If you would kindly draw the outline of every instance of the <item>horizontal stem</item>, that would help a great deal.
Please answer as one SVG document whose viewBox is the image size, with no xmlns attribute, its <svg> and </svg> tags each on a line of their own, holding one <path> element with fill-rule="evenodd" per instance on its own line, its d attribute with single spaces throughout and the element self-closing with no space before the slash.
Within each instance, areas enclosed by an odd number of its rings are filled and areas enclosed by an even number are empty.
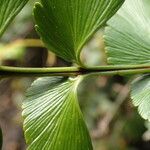
<svg viewBox="0 0 150 150">
<path fill-rule="evenodd" d="M 143 64 L 145 65 L 141 64 L 139 65 L 114 65 L 100 66 L 88 67 L 88 70 L 96 70 L 94 71 L 99 70 L 117 70 L 132 69 L 137 69 L 150 68 L 150 64 Z"/>
<path fill-rule="evenodd" d="M 70 67 L 61 67 L 43 68 L 22 68 L 16 67 L 0 66 L 0 76 L 3 77 L 20 76 L 75 76 L 83 74 L 96 75 L 108 76 L 119 75 L 123 76 L 127 75 L 142 74 L 146 73 L 150 73 L 150 66 L 146 65 L 140 66 L 142 65 L 131 65 L 129 66 L 103 66 L 95 68 L 88 68 Z"/>
<path fill-rule="evenodd" d="M 0 76 L 8 77 L 11 76 L 68 76 L 77 75 L 77 71 L 78 73 L 80 69 L 76 67 L 60 67 L 44 68 L 25 68 L 4 66 L 0 66 Z"/>
<path fill-rule="evenodd" d="M 141 74 L 145 74 L 150 73 L 150 68 L 146 68 L 148 69 L 130 69 L 120 70 L 110 71 L 96 72 L 90 73 L 90 75 L 94 75 L 109 76 L 119 75 L 122 76 L 132 75 Z"/>
</svg>

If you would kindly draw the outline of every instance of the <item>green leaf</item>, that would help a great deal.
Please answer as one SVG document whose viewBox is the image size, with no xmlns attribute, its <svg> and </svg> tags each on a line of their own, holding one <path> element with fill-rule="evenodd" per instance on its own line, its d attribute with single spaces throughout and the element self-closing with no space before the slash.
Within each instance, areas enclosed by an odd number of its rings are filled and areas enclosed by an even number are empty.
<svg viewBox="0 0 150 150">
<path fill-rule="evenodd" d="M 30 88 L 27 93 L 27 99 L 23 103 L 23 107 L 24 127 L 26 140 L 28 145 L 29 145 L 28 149 L 31 150 L 92 150 L 92 146 L 88 131 L 78 104 L 76 90 L 78 85 L 80 81 L 80 78 L 74 79 L 69 79 L 66 81 L 65 79 L 58 77 L 46 77 L 44 78 L 40 78 L 34 82 Z"/>
<path fill-rule="evenodd" d="M 116 12 L 124 1 L 125 0 L 41 0 L 41 4 L 39 3 L 38 2 L 35 6 L 34 13 L 35 20 L 37 25 L 36 26 L 37 31 L 48 48 L 59 56 L 68 61 L 75 61 L 76 63 L 81 64 L 80 59 L 80 53 L 82 48 L 85 44 L 98 29 Z"/>
<path fill-rule="evenodd" d="M 132 88 L 131 97 L 133 99 L 133 103 L 135 106 L 139 106 L 138 107 L 139 112 L 144 119 L 148 119 L 150 122 L 150 75 L 145 75 L 147 76 L 142 76 L 142 77 L 135 80 L 132 84 Z"/>
<path fill-rule="evenodd" d="M 2 149 L 3 137 L 1 127 L 0 130 L 0 149 Z"/>
<path fill-rule="evenodd" d="M 7 27 L 15 16 L 17 15 L 28 1 L 29 0 L 1 0 L 0 5 L 0 37 L 3 34 Z"/>
<path fill-rule="evenodd" d="M 106 48 L 108 56 L 108 63 L 111 64 L 123 65 L 124 64 L 150 64 L 150 12 L 150 0 L 126 0 L 122 7 L 121 8 L 114 17 L 108 21 L 108 27 L 106 27 L 105 36 Z"/>
</svg>

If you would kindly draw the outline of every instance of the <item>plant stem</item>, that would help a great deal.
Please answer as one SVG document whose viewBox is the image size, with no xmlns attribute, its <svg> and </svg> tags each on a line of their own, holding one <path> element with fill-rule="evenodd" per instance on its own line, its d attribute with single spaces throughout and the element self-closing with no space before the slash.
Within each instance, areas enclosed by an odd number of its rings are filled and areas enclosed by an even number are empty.
<svg viewBox="0 0 150 150">
<path fill-rule="evenodd" d="M 24 68 L 4 66 L 0 66 L 0 76 L 8 77 L 11 76 L 73 76 L 78 74 L 76 73 L 78 73 L 80 69 L 76 67 L 60 67 L 44 68 Z"/>
<path fill-rule="evenodd" d="M 145 65 L 141 64 L 143 65 L 114 65 L 100 66 L 88 67 L 89 70 L 96 70 L 94 71 L 99 70 L 117 70 L 132 69 L 137 69 L 150 68 L 150 64 L 143 64 Z"/>
<path fill-rule="evenodd" d="M 137 74 L 150 73 L 150 65 L 148 64 L 144 65 L 111 65 L 105 66 L 87 67 L 82 68 L 78 67 L 64 67 L 40 68 L 25 68 L 2 66 L 0 66 L 0 76 L 2 77 L 21 76 L 75 76 L 83 74 L 92 75 L 113 76 L 111 75 L 128 75 Z M 37 39 L 27 39 L 23 40 L 17 40 L 16 43 L 18 43 L 26 47 L 45 47 L 41 40 Z"/>
<path fill-rule="evenodd" d="M 122 75 L 120 76 L 139 74 L 150 73 L 150 66 L 132 65 L 134 66 L 129 65 L 131 66 L 104 66 L 95 68 L 88 68 L 70 67 L 61 67 L 43 68 L 22 68 L 16 67 L 0 66 L 0 76 L 3 77 L 20 76 L 74 76 L 87 74 L 88 75 L 98 75 L 105 76 Z"/>
</svg>

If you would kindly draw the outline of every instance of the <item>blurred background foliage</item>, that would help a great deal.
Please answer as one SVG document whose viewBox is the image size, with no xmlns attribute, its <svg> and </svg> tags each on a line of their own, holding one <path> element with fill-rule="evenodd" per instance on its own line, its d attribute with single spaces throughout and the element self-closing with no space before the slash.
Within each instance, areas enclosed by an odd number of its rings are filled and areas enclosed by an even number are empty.
<svg viewBox="0 0 150 150">
<path fill-rule="evenodd" d="M 79 88 L 79 102 L 92 138 L 94 147 L 94 150 L 150 150 L 150 123 L 144 121 L 139 115 L 131 103 L 129 96 L 129 83 L 133 77 L 123 77 L 119 76 L 109 77 L 97 77 L 88 78 L 83 81 Z M 57 57 L 52 53 L 43 48 L 38 47 L 34 48 L 30 46 L 33 43 L 27 43 L 28 47 L 25 46 L 24 39 L 40 39 L 34 28 L 34 20 L 32 14 L 32 10 L 35 0 L 30 0 L 30 1 L 9 27 L 7 31 L 0 41 L 0 64 L 5 65 L 23 67 L 39 67 L 62 66 L 70 66 L 70 64 Z M 24 140 L 22 125 L 21 109 L 21 105 L 24 98 L 26 89 L 27 89 L 35 78 L 9 78 L 0 80 L 0 124 L 3 134 L 3 146 L 2 150 L 25 150 L 26 146 Z M 92 40 L 84 47 L 82 54 L 82 58 L 87 65 L 106 65 L 106 57 L 104 48 L 103 33 L 103 29 L 96 33 Z"/>
</svg>

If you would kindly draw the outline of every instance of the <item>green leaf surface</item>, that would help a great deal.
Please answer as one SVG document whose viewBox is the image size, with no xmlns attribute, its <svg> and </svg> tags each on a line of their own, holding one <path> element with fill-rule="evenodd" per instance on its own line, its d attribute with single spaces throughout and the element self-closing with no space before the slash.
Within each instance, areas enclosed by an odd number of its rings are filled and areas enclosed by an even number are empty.
<svg viewBox="0 0 150 150">
<path fill-rule="evenodd" d="M 98 29 L 116 12 L 124 1 L 125 0 L 41 0 L 41 4 L 39 3 L 38 2 L 35 6 L 34 13 L 35 20 L 37 25 L 36 26 L 37 31 L 48 48 L 59 56 L 68 61 L 74 61 L 79 64 L 81 64 L 80 59 L 80 53 L 82 48 L 85 44 Z"/>
<path fill-rule="evenodd" d="M 123 65 L 124 64 L 150 64 L 150 0 L 126 0 L 122 7 L 121 8 L 117 13 L 116 15 L 111 18 L 108 22 L 108 26 L 105 31 L 105 36 L 106 48 L 108 56 L 108 63 L 111 64 Z"/>
<path fill-rule="evenodd" d="M 44 78 L 40 78 L 34 82 L 27 92 L 27 97 L 23 104 L 23 109 L 24 125 L 25 135 L 29 150 L 92 150 L 92 146 L 88 131 L 78 104 L 76 90 L 80 79 L 71 79 L 65 80 L 59 77 L 46 77 Z"/>
<path fill-rule="evenodd" d="M 135 106 L 139 106 L 138 107 L 139 112 L 144 119 L 148 119 L 150 122 L 150 75 L 145 75 L 147 76 L 142 76 L 142 77 L 137 79 L 133 82 L 132 87 L 131 98 L 133 99 L 133 103 Z"/>
<path fill-rule="evenodd" d="M 0 37 L 3 34 L 7 27 L 15 16 L 17 15 L 28 1 L 29 0 L 0 0 Z"/>
</svg>

